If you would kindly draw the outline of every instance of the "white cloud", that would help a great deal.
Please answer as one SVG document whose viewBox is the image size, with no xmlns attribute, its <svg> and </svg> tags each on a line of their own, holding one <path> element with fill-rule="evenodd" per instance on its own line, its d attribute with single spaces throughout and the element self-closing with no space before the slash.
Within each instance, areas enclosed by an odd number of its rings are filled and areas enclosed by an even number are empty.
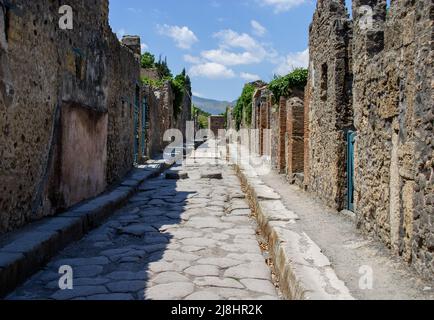
<svg viewBox="0 0 434 320">
<path fill-rule="evenodd" d="M 167 36 L 173 39 L 178 47 L 182 49 L 190 49 L 194 43 L 199 41 L 194 32 L 190 30 L 187 26 L 179 27 L 181 26 L 170 26 L 166 24 L 162 26 L 158 25 L 157 27 L 160 34 Z"/>
<path fill-rule="evenodd" d="M 216 63 L 212 62 L 206 62 L 208 63 L 199 64 L 194 66 L 189 70 L 189 74 L 194 77 L 203 77 L 211 79 L 227 79 L 236 77 L 234 71 L 221 64 Z"/>
<path fill-rule="evenodd" d="M 230 29 L 222 30 L 214 34 L 215 38 L 219 39 L 219 45 L 217 49 L 202 51 L 201 54 L 202 58 L 207 61 L 227 66 L 231 66 L 253 64 L 261 63 L 265 58 L 274 58 L 276 55 L 275 50 L 257 41 L 249 35 L 245 33 L 240 34 Z"/>
<path fill-rule="evenodd" d="M 265 6 L 270 6 L 274 7 L 274 9 L 275 13 L 279 13 L 283 12 L 288 11 L 293 8 L 302 4 L 306 3 L 308 0 L 257 0 L 259 3 Z"/>
<path fill-rule="evenodd" d="M 257 53 L 251 52 L 247 52 L 238 53 L 227 51 L 223 49 L 217 49 L 215 50 L 204 51 L 200 54 L 207 60 L 228 66 L 244 65 L 251 64 L 260 63 L 264 58 L 265 53 L 259 49 Z"/>
<path fill-rule="evenodd" d="M 190 55 L 191 54 L 187 54 L 185 55 L 184 56 L 184 61 L 185 61 L 192 64 L 198 64 L 203 63 L 203 59 L 199 57 Z"/>
<path fill-rule="evenodd" d="M 259 76 L 254 74 L 242 72 L 240 75 L 241 78 L 247 81 L 254 81 L 259 80 L 262 78 Z"/>
<path fill-rule="evenodd" d="M 282 57 L 280 63 L 276 69 L 275 68 L 275 73 L 281 75 L 285 75 L 292 71 L 295 68 L 301 68 L 299 67 L 307 68 L 309 63 L 309 49 L 300 52 L 290 53 L 285 57 Z"/>
<path fill-rule="evenodd" d="M 267 31 L 268 30 L 257 21 L 256 20 L 252 20 L 251 23 L 251 25 L 253 29 L 253 33 L 258 36 L 261 37 L 265 35 Z"/>
<path fill-rule="evenodd" d="M 227 30 L 222 30 L 214 34 L 214 37 L 219 39 L 221 41 L 220 44 L 221 47 L 225 47 L 242 48 L 246 50 L 252 50 L 257 46 L 257 42 L 250 36 L 246 33 L 240 34 L 230 29 L 225 29 Z"/>
</svg>

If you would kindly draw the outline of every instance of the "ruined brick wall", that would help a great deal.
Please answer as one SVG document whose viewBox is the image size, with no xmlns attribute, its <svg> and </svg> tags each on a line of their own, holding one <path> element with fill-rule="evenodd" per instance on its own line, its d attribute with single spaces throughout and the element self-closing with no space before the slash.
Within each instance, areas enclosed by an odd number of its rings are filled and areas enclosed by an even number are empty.
<svg viewBox="0 0 434 320">
<path fill-rule="evenodd" d="M 345 131 L 352 127 L 351 88 L 349 48 L 351 35 L 351 24 L 343 0 L 334 1 L 326 0 L 320 0 L 317 4 L 317 8 L 310 29 L 310 62 L 315 83 L 311 96 L 309 119 L 309 166 L 308 189 L 314 192 L 330 206 L 337 209 L 343 209 L 345 205 L 346 165 L 346 150 Z"/>
<path fill-rule="evenodd" d="M 434 273 L 433 257 L 434 243 L 432 215 L 434 211 L 433 187 L 434 183 L 433 84 L 433 37 L 434 5 L 431 0 L 409 1 L 394 1 L 386 14 L 386 1 L 364 1 L 358 0 L 353 2 L 355 32 L 354 37 L 354 100 L 355 124 L 358 134 L 356 145 L 355 204 L 360 226 L 365 230 L 374 234 L 380 238 L 408 261 L 412 261 L 415 267 L 424 275 L 432 278 Z M 359 9 L 365 4 L 373 9 L 373 27 L 363 28 L 363 12 Z"/>
<path fill-rule="evenodd" d="M 15 229 L 30 221 L 52 214 L 86 197 L 90 197 L 102 191 L 112 175 L 117 175 L 131 168 L 132 163 L 126 163 L 109 171 L 111 150 L 122 150 L 124 156 L 129 157 L 128 141 L 113 141 L 112 137 L 130 129 L 128 120 L 116 127 L 108 125 L 117 114 L 111 112 L 111 107 L 119 108 L 121 98 L 115 92 L 122 91 L 122 95 L 131 96 L 131 91 L 122 89 L 122 82 L 127 86 L 135 75 L 133 69 L 115 70 L 115 66 L 134 58 L 130 53 L 121 53 L 122 48 L 108 26 L 108 1 L 102 0 L 93 2 L 74 0 L 67 2 L 74 10 L 74 30 L 60 30 L 59 25 L 59 3 L 51 1 L 35 1 L 13 0 L 7 2 L 7 6 L 1 6 L 0 21 L 0 57 L 0 172 L 1 187 L 0 206 L 0 234 Z M 80 171 L 80 166 L 84 166 L 78 179 L 71 178 L 74 173 Z M 117 82 L 110 78 L 122 77 L 129 73 L 128 77 Z M 91 180 L 97 183 L 88 184 Z"/>
<path fill-rule="evenodd" d="M 276 170 L 277 170 L 279 165 L 278 164 L 279 156 L 278 158 L 279 132 L 279 106 L 277 105 L 273 105 L 270 109 L 270 131 L 271 136 L 270 138 L 271 142 L 270 147 L 270 153 L 271 167 Z"/>
<path fill-rule="evenodd" d="M 285 172 L 287 163 L 286 156 L 286 144 L 287 122 L 287 110 L 286 99 L 283 97 L 281 97 L 279 102 L 278 111 L 278 120 L 276 126 L 278 131 L 277 148 L 277 171 L 281 174 Z"/>
<path fill-rule="evenodd" d="M 286 143 L 286 175 L 291 181 L 294 173 L 303 173 L 304 169 L 304 104 L 302 99 L 298 97 L 294 97 L 287 100 L 286 108 L 287 108 L 286 114 L 287 116 L 286 132 L 287 132 L 285 141 Z"/>
</svg>

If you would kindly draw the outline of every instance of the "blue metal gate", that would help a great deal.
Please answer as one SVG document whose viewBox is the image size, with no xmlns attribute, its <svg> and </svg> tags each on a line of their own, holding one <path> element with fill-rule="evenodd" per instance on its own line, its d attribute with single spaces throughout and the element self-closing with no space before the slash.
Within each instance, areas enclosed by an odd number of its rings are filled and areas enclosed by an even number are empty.
<svg viewBox="0 0 434 320">
<path fill-rule="evenodd" d="M 354 148 L 355 144 L 356 132 L 352 131 L 348 131 L 347 136 L 347 209 L 354 212 Z"/>
</svg>

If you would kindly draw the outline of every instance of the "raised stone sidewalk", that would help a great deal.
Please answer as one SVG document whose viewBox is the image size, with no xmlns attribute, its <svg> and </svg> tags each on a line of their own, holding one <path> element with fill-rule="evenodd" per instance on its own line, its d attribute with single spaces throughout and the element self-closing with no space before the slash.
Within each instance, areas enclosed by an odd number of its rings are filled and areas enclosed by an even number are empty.
<svg viewBox="0 0 434 320">
<path fill-rule="evenodd" d="M 295 213 L 287 209 L 281 201 L 281 196 L 263 182 L 254 167 L 250 165 L 249 158 L 236 157 L 241 153 L 236 150 L 235 145 L 229 145 L 229 154 L 241 180 L 246 188 L 256 212 L 258 222 L 263 232 L 268 239 L 276 271 L 279 277 L 280 289 L 287 299 L 294 300 L 352 300 L 353 298 L 345 284 L 336 275 L 328 258 L 324 255 L 319 247 L 305 234 L 294 230 L 293 225 L 297 223 L 298 217 Z M 244 149 L 241 154 L 247 154 L 245 146 L 238 146 Z M 257 156 L 253 163 L 262 163 Z"/>
<path fill-rule="evenodd" d="M 163 160 L 149 160 L 147 164 L 134 169 L 120 185 L 93 199 L 82 203 L 62 214 L 33 223 L 22 229 L 0 239 L 0 297 L 4 296 L 49 262 L 51 258 L 68 245 L 79 240 L 91 230 L 99 226 L 114 212 L 127 203 L 128 199 L 136 193 L 139 186 L 146 180 L 157 176 L 169 167 Z"/>
<path fill-rule="evenodd" d="M 240 154 L 247 154 L 247 147 L 241 146 L 229 145 L 227 157 L 230 158 L 248 192 L 251 204 L 255 207 L 257 218 L 263 233 L 269 239 L 269 248 L 280 283 L 280 289 L 286 299 L 359 299 L 363 300 L 392 299 L 434 299 L 433 283 L 417 277 L 414 271 L 401 260 L 391 254 L 387 248 L 377 240 L 368 237 L 357 230 L 354 220 L 329 208 L 311 195 L 294 185 L 290 185 L 284 177 L 266 168 L 270 165 L 253 154 L 250 159 L 241 159 Z M 256 165 L 265 163 L 264 167 L 254 167 L 250 164 Z M 363 275 L 371 276 L 369 281 L 363 279 Z"/>
</svg>

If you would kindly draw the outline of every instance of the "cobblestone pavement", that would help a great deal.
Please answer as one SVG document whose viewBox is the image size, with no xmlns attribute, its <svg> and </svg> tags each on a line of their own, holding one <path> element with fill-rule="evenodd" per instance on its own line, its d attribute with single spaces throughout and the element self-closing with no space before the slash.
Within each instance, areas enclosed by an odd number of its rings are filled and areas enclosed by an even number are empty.
<svg viewBox="0 0 434 320">
<path fill-rule="evenodd" d="M 87 299 L 92 300 L 173 299 L 210 300 L 231 299 L 279 299 L 279 295 L 271 280 L 271 272 L 266 263 L 257 240 L 255 221 L 249 217 L 251 213 L 237 177 L 232 169 L 224 165 L 203 164 L 198 166 L 172 168 L 167 175 L 145 182 L 140 188 L 140 192 L 122 209 L 98 229 L 92 232 L 79 242 L 68 247 L 44 269 L 10 295 L 8 299 Z M 73 290 L 59 290 L 59 266 L 68 265 L 73 269 Z M 223 179 L 218 179 L 221 172 Z"/>
</svg>

